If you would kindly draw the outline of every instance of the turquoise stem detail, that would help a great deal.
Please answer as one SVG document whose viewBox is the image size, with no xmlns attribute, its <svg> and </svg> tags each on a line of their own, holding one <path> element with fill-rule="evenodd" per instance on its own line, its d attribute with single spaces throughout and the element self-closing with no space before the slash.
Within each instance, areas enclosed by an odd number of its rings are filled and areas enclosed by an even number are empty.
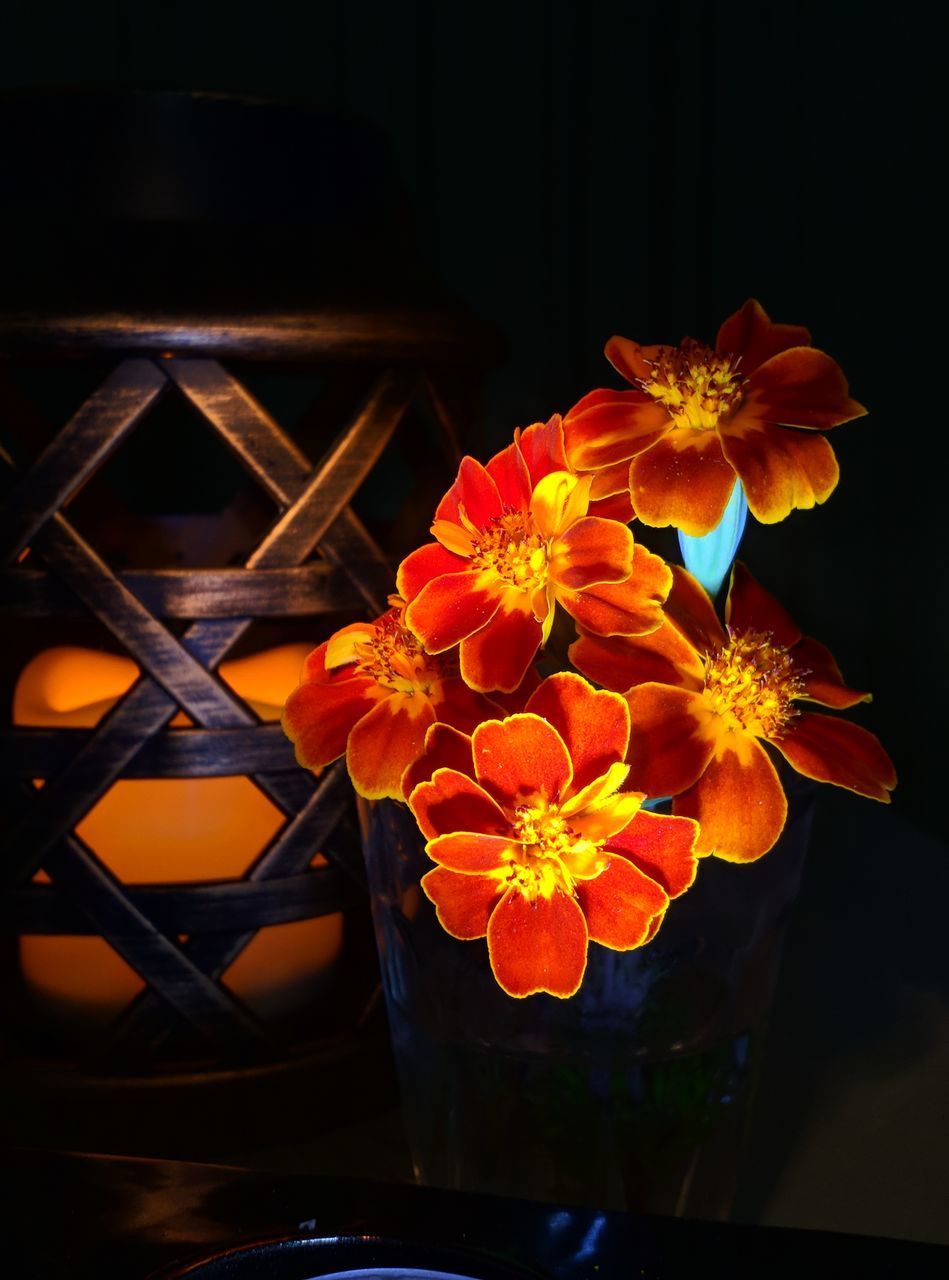
<svg viewBox="0 0 949 1280">
<path fill-rule="evenodd" d="M 716 597 L 736 555 L 745 527 L 748 509 L 742 484 L 737 480 L 722 518 L 718 525 L 706 535 L 695 537 L 679 532 L 678 536 L 684 566 L 704 587 L 712 599 Z"/>
</svg>

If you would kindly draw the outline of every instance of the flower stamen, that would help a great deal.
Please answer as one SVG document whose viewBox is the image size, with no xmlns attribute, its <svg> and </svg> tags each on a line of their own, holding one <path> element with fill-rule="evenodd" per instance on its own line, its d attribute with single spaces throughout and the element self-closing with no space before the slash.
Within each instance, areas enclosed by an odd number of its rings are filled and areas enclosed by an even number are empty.
<svg viewBox="0 0 949 1280">
<path fill-rule="evenodd" d="M 651 371 L 649 377 L 638 380 L 641 389 L 667 409 L 677 427 L 705 430 L 712 430 L 720 419 L 734 411 L 742 397 L 745 378 L 738 371 L 739 357 L 718 354 L 710 348 L 692 339 L 687 339 L 678 347 L 660 347 L 654 359 L 646 361 Z"/>
<path fill-rule="evenodd" d="M 572 895 L 577 879 L 588 879 L 599 872 L 604 865 L 600 846 L 571 827 L 555 805 L 536 807 L 521 804 L 514 813 L 513 833 L 520 846 L 512 854 L 507 873 L 509 883 L 530 900 L 540 897 L 550 898 L 556 889 Z"/>
<path fill-rule="evenodd" d="M 508 511 L 492 518 L 486 529 L 474 531 L 471 561 L 474 568 L 491 570 L 505 582 L 526 592 L 533 592 L 546 585 L 548 573 L 548 552 L 546 540 L 536 529 L 530 512 Z"/>
<path fill-rule="evenodd" d="M 791 701 L 803 693 L 803 674 L 795 665 L 787 648 L 776 644 L 771 632 L 746 631 L 730 634 L 727 643 L 706 656 L 705 689 L 714 711 L 730 722 L 729 727 L 740 728 L 761 737 L 772 738 L 780 735 L 790 721 L 799 714 Z"/>
</svg>

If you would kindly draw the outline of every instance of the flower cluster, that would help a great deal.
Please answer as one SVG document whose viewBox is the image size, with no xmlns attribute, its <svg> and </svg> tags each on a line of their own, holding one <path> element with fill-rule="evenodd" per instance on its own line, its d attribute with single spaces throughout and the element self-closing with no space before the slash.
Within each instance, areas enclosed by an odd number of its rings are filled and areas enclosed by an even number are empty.
<svg viewBox="0 0 949 1280">
<path fill-rule="evenodd" d="M 401 562 L 390 609 L 377 620 L 344 627 L 312 653 L 283 718 L 301 764 L 317 773 L 344 753 L 355 789 L 367 799 L 406 801 L 417 821 L 433 866 L 420 882 L 444 929 L 458 940 L 485 939 L 493 975 L 508 994 L 572 996 L 583 979 L 589 942 L 624 951 L 650 942 L 673 899 L 690 888 L 702 855 L 746 863 L 773 848 L 786 822 L 787 803 L 774 760 L 781 758 L 803 775 L 885 802 L 897 780 L 890 759 L 871 732 L 844 718 L 806 710 L 810 702 L 841 712 L 870 698 L 846 685 L 829 649 L 806 635 L 742 564 L 735 563 L 722 623 L 707 592 L 691 574 L 651 553 L 628 527 L 675 526 L 687 540 L 712 536 L 736 497 L 764 524 L 828 499 L 839 474 L 827 430 L 863 414 L 835 361 L 813 347 L 803 327 L 774 324 L 753 299 L 722 324 L 713 348 L 687 338 L 677 346 L 641 346 L 621 336 L 609 340 L 605 354 L 632 390 L 593 390 L 565 414 L 515 432 L 511 444 L 484 463 L 465 457 L 431 524 L 432 539 Z M 558 613 L 573 630 L 569 670 L 541 678 L 534 663 L 550 645 Z M 646 811 L 646 799 L 670 798 L 671 817 Z"/>
</svg>

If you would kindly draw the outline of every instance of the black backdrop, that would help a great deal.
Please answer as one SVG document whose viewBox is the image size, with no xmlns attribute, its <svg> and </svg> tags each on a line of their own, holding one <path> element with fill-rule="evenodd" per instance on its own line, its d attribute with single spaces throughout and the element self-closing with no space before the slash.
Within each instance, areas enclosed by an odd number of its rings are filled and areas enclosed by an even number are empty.
<svg viewBox="0 0 949 1280">
<path fill-rule="evenodd" d="M 882 911 L 878 934 L 868 914 L 838 899 L 832 917 L 859 919 L 834 945 L 839 974 L 807 969 L 807 943 L 798 932 L 797 955 L 812 991 L 828 1055 L 853 1049 L 836 1030 L 836 1000 L 883 979 L 893 957 L 925 997 L 946 987 L 939 937 L 946 895 L 943 850 L 919 831 L 944 836 L 949 693 L 944 519 L 949 521 L 949 460 L 944 323 L 945 5 L 914 0 L 886 6 L 836 0 L 713 0 L 649 5 L 631 0 L 514 0 L 268 0 L 154 0 L 45 4 L 7 1 L 0 44 L 0 88 L 197 89 L 299 100 L 332 116 L 369 124 L 385 142 L 414 214 L 419 251 L 450 289 L 503 332 L 508 354 L 488 386 L 483 453 L 503 440 L 512 427 L 567 407 L 589 388 L 614 380 L 601 346 L 613 331 L 647 341 L 713 336 L 719 321 L 752 294 L 778 319 L 810 325 L 816 342 L 839 360 L 871 416 L 834 433 L 843 478 L 825 507 L 793 515 L 778 528 L 751 528 L 743 552 L 751 567 L 838 656 L 851 683 L 874 690 L 875 704 L 856 713 L 888 745 L 901 777 L 889 826 L 867 802 L 832 796 L 835 829 L 864 844 L 839 857 L 828 892 L 845 895 L 852 870 L 872 866 L 870 901 Z M 932 1044 L 932 1029 L 884 999 L 878 1042 L 903 1061 Z M 917 1139 L 929 1122 L 916 1115 Z"/>
</svg>

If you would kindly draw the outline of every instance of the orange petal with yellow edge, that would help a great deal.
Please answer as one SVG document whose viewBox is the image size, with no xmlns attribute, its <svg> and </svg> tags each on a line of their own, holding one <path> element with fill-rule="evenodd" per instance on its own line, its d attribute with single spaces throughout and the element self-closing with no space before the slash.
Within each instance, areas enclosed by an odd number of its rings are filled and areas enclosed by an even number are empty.
<svg viewBox="0 0 949 1280">
<path fill-rule="evenodd" d="M 662 438 L 673 424 L 668 412 L 657 401 L 640 391 L 619 391 L 600 389 L 587 393 L 564 417 L 565 448 L 571 467 L 583 471 L 596 471 L 611 467 L 640 453 Z"/>
<path fill-rule="evenodd" d="M 896 786 L 897 778 L 893 764 L 876 736 L 860 726 L 846 720 L 806 711 L 791 723 L 780 738 L 773 739 L 772 743 L 798 772 L 815 780 L 832 784 L 885 803 L 890 801 L 889 792 Z"/>
<path fill-rule="evenodd" d="M 791 656 L 801 675 L 804 690 L 799 696 L 839 710 L 850 708 L 861 702 L 872 701 L 870 693 L 852 689 L 845 685 L 841 672 L 829 649 L 815 639 L 805 636 L 795 647 Z"/>
<path fill-rule="evenodd" d="M 630 690 L 626 696 L 630 711 L 631 726 L 628 759 L 631 766 L 628 785 L 651 796 L 675 795 L 694 784 L 711 760 L 720 731 L 721 720 L 710 708 L 703 694 L 658 683 L 646 683 Z"/>
<path fill-rule="evenodd" d="M 438 577 L 468 571 L 470 567 L 468 560 L 449 551 L 437 541 L 422 546 L 411 553 L 401 562 L 397 575 L 397 589 L 400 596 L 407 601 L 413 600 L 428 583 Z"/>
<path fill-rule="evenodd" d="M 368 799 L 401 798 L 401 776 L 423 749 L 426 730 L 434 722 L 435 716 L 429 700 L 421 696 L 409 697 L 393 693 L 377 705 L 354 726 L 347 743 L 347 765 L 355 790 Z"/>
<path fill-rule="evenodd" d="M 288 698 L 281 718 L 284 731 L 294 744 L 297 763 L 307 769 L 319 771 L 344 753 L 350 733 L 362 717 L 366 715 L 384 694 L 372 680 L 366 677 L 351 677 L 334 683 L 309 682 L 299 686 Z"/>
<path fill-rule="evenodd" d="M 647 380 L 652 377 L 653 370 L 652 366 L 662 349 L 661 345 L 655 344 L 643 346 L 625 337 L 614 335 L 606 343 L 604 353 L 609 361 L 621 376 L 634 385 L 638 385 L 641 380 Z"/>
<path fill-rule="evenodd" d="M 476 775 L 489 792 L 508 810 L 535 799 L 556 800 L 567 795 L 573 778 L 572 764 L 566 746 L 555 728 L 535 714 L 521 713 L 500 720 L 486 721 L 473 732 L 472 741 Z"/>
<path fill-rule="evenodd" d="M 735 862 L 753 861 L 772 849 L 783 829 L 787 814 L 787 802 L 775 767 L 758 741 L 744 732 L 732 731 L 723 735 L 716 745 L 716 752 L 705 771 L 695 784 L 672 801 L 674 814 L 694 818 L 700 827 L 695 850 L 701 855 L 713 854 L 722 859 Z"/>
<path fill-rule="evenodd" d="M 630 468 L 630 490 L 633 506 L 639 520 L 652 527 L 674 526 L 690 536 L 702 536 L 720 524 L 736 479 L 734 470 L 725 458 L 715 431 L 698 432 L 688 429 L 675 429 L 645 452 L 634 458 Z"/>
<path fill-rule="evenodd" d="M 621 492 L 612 493 L 606 497 L 598 499 L 592 499 L 588 510 L 591 516 L 618 521 L 619 523 L 627 525 L 636 518 L 632 505 L 628 489 L 628 468 L 625 463 L 621 464 L 624 475 L 624 487 Z M 597 481 L 594 480 L 594 489 Z"/>
<path fill-rule="evenodd" d="M 658 883 L 621 856 L 609 857 L 606 868 L 595 879 L 578 881 L 576 887 L 577 900 L 584 915 L 590 940 L 616 951 L 630 950 L 642 945 L 649 935 L 651 925 L 656 916 L 662 916 L 668 906 L 668 896 Z"/>
<path fill-rule="evenodd" d="M 698 863 L 695 847 L 699 827 L 695 822 L 687 818 L 656 814 L 640 809 L 625 828 L 607 841 L 606 848 L 627 858 L 642 872 L 660 885 L 670 898 L 678 897 L 694 883 Z"/>
<path fill-rule="evenodd" d="M 526 510 L 534 486 L 525 460 L 516 443 L 512 443 L 493 457 L 487 464 L 486 470 L 495 482 L 502 504 L 514 510 Z"/>
<path fill-rule="evenodd" d="M 741 356 L 740 371 L 746 377 L 772 356 L 791 347 L 811 345 L 811 334 L 802 326 L 773 323 L 756 299 L 750 299 L 736 312 L 724 321 L 718 332 L 715 349 L 718 354 Z"/>
<path fill-rule="evenodd" d="M 422 753 L 404 772 L 401 782 L 402 795 L 407 801 L 413 790 L 422 782 L 429 781 L 437 769 L 448 769 L 465 774 L 473 774 L 473 760 L 470 736 L 445 723 L 437 722 L 427 729 Z"/>
<path fill-rule="evenodd" d="M 767 360 L 752 373 L 746 385 L 739 412 L 755 419 L 784 425 L 824 430 L 864 415 L 867 409 L 850 397 L 847 381 L 837 363 L 823 352 L 810 347 L 798 346 L 779 353 Z"/>
<path fill-rule="evenodd" d="M 805 510 L 824 502 L 837 486 L 839 469 L 832 446 L 823 436 L 754 420 L 740 413 L 734 421 L 720 428 L 723 453 L 741 479 L 750 512 L 759 522 L 767 524 L 781 522 L 793 509 Z"/>
<path fill-rule="evenodd" d="M 493 799 L 470 776 L 450 768 L 438 768 L 429 780 L 418 784 L 409 795 L 409 806 L 424 836 L 429 839 L 459 831 L 478 832 L 491 835 L 508 835 L 511 829 L 508 818 Z"/>
<path fill-rule="evenodd" d="M 628 581 L 620 583 L 591 585 L 577 592 L 558 586 L 557 598 L 576 621 L 585 629 L 598 635 L 639 635 L 654 632 L 663 622 L 663 604 L 667 597 L 672 579 L 670 568 L 661 558 L 652 554 L 641 543 L 635 543 L 633 569 Z"/>
<path fill-rule="evenodd" d="M 573 764 L 572 791 L 576 792 L 605 775 L 612 764 L 625 759 L 629 738 L 629 712 L 625 700 L 616 693 L 593 689 L 589 683 L 574 673 L 562 672 L 548 677 L 532 695 L 527 704 L 527 711 L 545 720 L 553 726 L 565 745 Z"/>
<path fill-rule="evenodd" d="M 726 635 L 707 592 L 694 576 L 681 566 L 671 565 L 672 584 L 664 611 L 684 637 L 698 652 L 703 654 L 721 646 L 726 642 Z"/>
<path fill-rule="evenodd" d="M 425 845 L 428 856 L 451 871 L 462 874 L 483 874 L 509 866 L 514 852 L 518 847 L 511 838 L 464 831 L 456 831 L 432 839 Z"/>
<path fill-rule="evenodd" d="M 459 651 L 461 675 L 470 688 L 484 693 L 496 690 L 511 693 L 520 686 L 542 642 L 543 626 L 533 615 L 528 598 L 523 592 L 508 591 L 503 594 L 500 606 L 486 625 L 462 640 Z"/>
<path fill-rule="evenodd" d="M 590 585 L 621 582 L 632 573 L 634 554 L 634 539 L 629 529 L 616 521 L 587 516 L 576 521 L 551 543 L 548 571 L 551 580 L 571 590 L 579 590 Z"/>
<path fill-rule="evenodd" d="M 558 470 L 570 470 L 565 450 L 563 424 L 560 414 L 555 414 L 545 423 L 535 423 L 516 433 L 515 437 L 530 473 L 532 487 L 536 485 L 544 476 Z"/>
<path fill-rule="evenodd" d="M 761 586 L 742 562 L 736 561 L 732 570 L 725 610 L 726 621 L 733 632 L 759 631 L 771 633 L 775 643 L 786 648 L 796 646 L 803 636 L 800 629 L 786 609 L 768 592 Z"/>
<path fill-rule="evenodd" d="M 405 615 L 406 623 L 430 654 L 438 653 L 452 647 L 488 623 L 497 611 L 502 601 L 492 576 L 481 570 L 470 570 L 465 572 L 446 574 L 427 583 L 407 607 Z"/>
<path fill-rule="evenodd" d="M 436 510 L 436 519 L 462 524 L 461 515 L 462 508 L 469 519 L 479 528 L 486 528 L 493 517 L 502 513 L 503 505 L 494 480 L 482 464 L 471 456 L 465 456 L 461 462 L 456 480 L 439 504 Z"/>
<path fill-rule="evenodd" d="M 569 649 L 570 662 L 585 676 L 608 689 L 621 693 L 645 682 L 657 682 L 697 690 L 704 686 L 704 668 L 696 650 L 667 619 L 657 630 L 640 637 L 603 637 L 583 633 Z"/>
<path fill-rule="evenodd" d="M 485 937 L 490 916 L 505 886 L 498 878 L 484 875 L 461 875 L 439 866 L 424 875 L 420 883 L 425 894 L 434 905 L 439 923 L 452 936 L 464 941 Z"/>
<path fill-rule="evenodd" d="M 487 941 L 492 971 L 501 988 L 512 997 L 524 997 L 541 991 L 564 999 L 574 995 L 581 985 L 586 965 L 588 933 L 583 914 L 576 900 L 557 889 L 549 899 L 539 897 L 529 902 L 518 890 L 509 890 L 491 914 L 487 930 Z"/>
<path fill-rule="evenodd" d="M 628 492 L 629 482 L 629 462 L 625 459 L 607 468 L 600 469 L 593 473 L 593 481 L 591 489 L 591 500 L 602 500 L 608 497 Z"/>
</svg>

